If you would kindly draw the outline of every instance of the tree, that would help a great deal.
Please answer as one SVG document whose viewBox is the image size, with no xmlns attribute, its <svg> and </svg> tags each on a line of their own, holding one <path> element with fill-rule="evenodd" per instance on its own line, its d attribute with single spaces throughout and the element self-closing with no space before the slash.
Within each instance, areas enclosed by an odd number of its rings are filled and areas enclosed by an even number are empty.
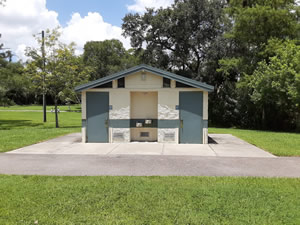
<svg viewBox="0 0 300 225">
<path fill-rule="evenodd" d="M 218 70 L 225 76 L 236 77 L 236 80 L 243 80 L 244 74 L 252 75 L 261 61 L 267 61 L 274 55 L 271 51 L 266 51 L 266 47 L 272 48 L 269 42 L 270 39 L 286 40 L 299 38 L 299 7 L 294 0 L 231 0 L 224 11 L 228 19 L 232 21 L 232 28 L 226 32 L 224 37 L 228 39 L 231 53 L 219 61 L 220 67 Z M 267 126 L 262 126 L 262 121 L 263 113 L 257 113 L 257 107 L 250 97 L 249 89 L 244 89 L 245 85 L 236 84 L 235 95 L 236 109 L 238 117 L 234 121 L 234 125 L 250 128 L 261 128 Z"/>
<path fill-rule="evenodd" d="M 208 53 L 212 50 L 215 41 L 224 31 L 224 27 L 223 13 L 224 1 L 216 0 L 205 0 L 201 1 L 195 0 L 177 0 L 171 7 L 164 9 L 161 8 L 157 10 L 149 9 L 143 15 L 137 14 L 127 14 L 123 20 L 122 28 L 124 37 L 130 37 L 132 47 L 139 51 L 145 46 L 145 50 L 143 54 L 143 60 L 148 63 L 160 68 L 170 70 L 175 70 L 184 75 L 201 80 L 205 80 L 205 71 Z"/>
<path fill-rule="evenodd" d="M 33 99 L 33 93 L 30 88 L 31 84 L 29 80 L 24 75 L 24 66 L 19 62 L 10 62 L 0 58 L 0 103 L 5 106 L 16 104 L 27 104 L 32 103 Z"/>
<path fill-rule="evenodd" d="M 8 106 L 14 104 L 22 104 L 30 102 L 31 93 L 30 88 L 30 84 L 24 75 L 23 71 L 24 67 L 20 62 L 12 62 L 12 52 L 3 47 L 4 45 L 0 43 L 0 103 L 4 106 Z M 1 38 L 1 33 L 0 36 Z"/>
<path fill-rule="evenodd" d="M 232 40 L 223 37 L 224 32 L 229 32 L 232 26 L 228 17 L 224 17 L 224 9 L 227 5 L 225 1 L 213 0 L 205 0 L 201 1 L 195 0 L 178 0 L 169 8 L 156 10 L 148 9 L 144 15 L 136 14 L 127 14 L 123 20 L 123 35 L 130 38 L 132 47 L 137 51 L 142 51 L 142 59 L 144 62 L 163 69 L 168 70 L 187 77 L 214 85 L 216 90 L 210 95 L 209 101 L 214 106 L 209 108 L 210 119 L 216 124 L 229 125 L 235 120 L 235 113 L 236 102 L 235 85 L 237 78 L 235 74 L 224 74 L 220 69 L 220 64 L 219 60 L 226 58 L 232 57 Z"/>
<path fill-rule="evenodd" d="M 124 47 L 122 43 L 118 40 L 112 39 L 113 40 L 97 41 L 93 41 L 87 42 L 84 46 L 83 60 L 86 66 L 90 67 L 91 73 L 90 79 L 94 80 L 108 75 L 131 67 L 139 64 L 139 58 L 132 49 L 127 51 Z"/>
<path fill-rule="evenodd" d="M 52 96 L 55 106 L 56 127 L 59 128 L 57 106 L 59 100 L 65 100 L 68 96 L 71 98 L 75 96 L 74 91 L 74 87 L 79 84 L 87 81 L 88 77 L 88 74 L 83 67 L 83 65 L 80 60 L 75 54 L 74 43 L 67 45 L 59 41 L 60 34 L 57 29 L 51 30 L 47 30 L 45 40 L 45 57 L 46 61 L 45 66 L 45 72 L 43 72 L 43 60 L 41 50 L 42 49 L 29 47 L 26 50 L 26 55 L 31 59 L 27 62 L 26 69 L 26 73 L 32 81 L 37 91 L 41 92 L 44 87 L 46 92 Z M 39 43 L 43 40 L 38 37 L 35 37 Z"/>
<path fill-rule="evenodd" d="M 260 62 L 257 68 L 252 75 L 248 75 L 244 77 L 240 84 L 241 87 L 249 93 L 251 101 L 252 101 L 257 109 L 262 115 L 262 122 L 264 128 L 283 129 L 291 129 L 295 128 L 300 129 L 300 46 L 294 41 L 286 41 L 270 40 L 267 49 L 272 49 L 274 56 L 269 58 L 269 60 Z M 278 43 L 276 48 L 274 48 L 274 42 Z"/>
</svg>

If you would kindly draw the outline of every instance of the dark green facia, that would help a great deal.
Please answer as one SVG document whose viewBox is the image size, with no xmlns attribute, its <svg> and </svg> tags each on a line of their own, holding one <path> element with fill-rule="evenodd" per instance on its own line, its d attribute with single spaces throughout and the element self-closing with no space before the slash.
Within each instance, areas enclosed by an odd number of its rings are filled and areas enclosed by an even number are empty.
<svg viewBox="0 0 300 225">
<path fill-rule="evenodd" d="M 120 72 L 119 72 L 103 78 L 78 86 L 74 90 L 78 92 L 88 89 L 96 87 L 120 78 L 124 77 L 128 75 L 142 70 L 153 73 L 160 76 L 177 81 L 182 83 L 196 88 L 200 88 L 206 91 L 211 92 L 214 90 L 214 87 L 205 83 L 200 82 L 172 73 L 156 68 L 143 64 L 140 65 Z"/>
</svg>

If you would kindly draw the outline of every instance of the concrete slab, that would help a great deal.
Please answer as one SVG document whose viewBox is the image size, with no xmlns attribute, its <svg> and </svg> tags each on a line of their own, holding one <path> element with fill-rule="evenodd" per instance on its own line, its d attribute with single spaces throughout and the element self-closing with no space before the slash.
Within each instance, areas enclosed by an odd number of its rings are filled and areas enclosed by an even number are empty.
<svg viewBox="0 0 300 225">
<path fill-rule="evenodd" d="M 216 155 L 209 146 L 210 145 L 191 144 L 184 144 L 180 145 L 176 144 L 164 144 L 163 155 L 185 155 L 204 156 L 216 156 Z"/>
<path fill-rule="evenodd" d="M 163 144 L 159 143 L 136 143 L 132 142 L 134 143 L 125 143 L 119 144 L 119 146 L 113 150 L 110 154 L 120 154 L 139 155 L 161 155 L 163 151 Z"/>
<path fill-rule="evenodd" d="M 10 154 L 62 154 L 85 155 L 165 155 L 175 155 L 182 156 L 186 155 L 195 156 L 208 156 L 231 157 L 276 157 L 271 154 L 260 149 L 244 141 L 229 134 L 211 134 L 209 135 L 215 144 L 204 145 L 196 144 L 176 144 L 143 142 L 121 143 L 81 143 L 81 133 L 74 133 L 29 146 L 24 147 L 7 153 Z"/>
<path fill-rule="evenodd" d="M 228 134 L 210 134 L 209 136 L 214 140 L 215 144 L 209 144 L 209 145 L 213 150 L 216 154 L 216 156 L 225 157 L 266 157 L 270 158 L 277 157 L 261 149 L 242 140 L 232 135 Z"/>
<path fill-rule="evenodd" d="M 42 142 L 44 143 L 40 143 L 28 146 L 9 152 L 9 153 L 14 154 L 14 153 L 19 154 L 17 153 L 32 154 L 57 154 L 60 150 L 62 148 L 71 144 L 72 143 L 58 143 L 60 144 L 48 142 Z"/>
<path fill-rule="evenodd" d="M 83 155 L 81 154 L 92 155 L 104 155 L 108 154 L 113 151 L 113 150 L 119 146 L 119 144 L 99 143 L 76 143 L 66 146 L 63 147 L 59 149 L 56 154 L 77 154 Z"/>
<path fill-rule="evenodd" d="M 42 143 L 65 143 L 63 142 L 68 143 L 80 143 L 81 141 L 81 137 L 82 139 L 81 133 L 73 133 L 66 135 L 52 139 L 48 140 Z"/>
</svg>

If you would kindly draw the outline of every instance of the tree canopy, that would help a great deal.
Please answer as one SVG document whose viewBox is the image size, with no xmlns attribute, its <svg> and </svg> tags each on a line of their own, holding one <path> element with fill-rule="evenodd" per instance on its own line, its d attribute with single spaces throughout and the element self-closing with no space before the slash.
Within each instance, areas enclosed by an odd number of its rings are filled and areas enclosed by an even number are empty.
<svg viewBox="0 0 300 225">
<path fill-rule="evenodd" d="M 139 64 L 139 60 L 138 56 L 136 56 L 132 50 L 126 50 L 123 45 L 119 40 L 114 39 L 110 40 L 98 41 L 93 41 L 87 42 L 84 46 L 83 60 L 85 65 L 91 68 L 90 79 L 94 80 L 108 75 L 131 67 Z"/>
<path fill-rule="evenodd" d="M 60 126 L 58 122 L 57 105 L 59 100 L 76 101 L 76 95 L 74 91 L 75 86 L 87 81 L 89 76 L 89 71 L 83 65 L 82 58 L 75 55 L 74 43 L 67 45 L 59 41 L 60 34 L 57 28 L 53 30 L 47 30 L 45 40 L 45 67 L 44 65 L 42 48 L 36 48 L 28 47 L 26 51 L 27 56 L 30 57 L 26 67 L 26 73 L 32 82 L 37 91 L 41 93 L 44 91 L 49 94 L 53 98 L 55 106 L 56 122 L 56 127 Z M 37 42 L 41 44 L 42 40 L 41 37 L 36 37 Z"/>
<path fill-rule="evenodd" d="M 137 14 L 129 13 L 123 19 L 122 27 L 124 36 L 130 39 L 132 49 L 126 49 L 119 40 L 90 41 L 85 44 L 83 55 L 75 55 L 74 44 L 67 45 L 60 42 L 58 29 L 47 31 L 45 46 L 46 54 L 46 62 L 44 71 L 41 48 L 27 48 L 27 54 L 30 60 L 24 64 L 9 61 L 13 54 L 3 50 L 3 45 L 0 46 L 0 102 L 7 104 L 37 101 L 37 97 L 32 95 L 34 86 L 37 94 L 44 89 L 54 102 L 78 102 L 78 97 L 74 90 L 74 86 L 89 80 L 94 80 L 139 64 L 144 63 L 200 81 L 208 83 L 215 86 L 215 91 L 209 96 L 209 125 L 282 130 L 300 130 L 300 91 L 299 82 L 300 10 L 296 0 L 175 0 L 171 7 L 155 9 L 148 8 L 144 14 Z M 24 81 L 25 73 L 32 82 Z M 38 44 L 41 45 L 41 39 L 37 37 Z"/>
<path fill-rule="evenodd" d="M 195 0 L 186 1 L 182 0 L 177 0 L 170 8 L 155 10 L 148 8 L 144 15 L 138 14 L 128 14 L 124 17 L 122 26 L 124 37 L 130 37 L 132 47 L 137 50 L 142 49 L 145 45 L 145 50 L 143 56 L 145 62 L 164 69 L 175 70 L 181 71 L 181 74 L 191 77 L 197 77 L 202 80 L 205 73 L 205 68 L 207 60 L 207 56 L 214 46 L 215 41 L 221 36 L 224 31 L 225 18 L 223 16 L 223 12 L 224 2 L 219 0 L 205 0 L 201 1 Z"/>
</svg>

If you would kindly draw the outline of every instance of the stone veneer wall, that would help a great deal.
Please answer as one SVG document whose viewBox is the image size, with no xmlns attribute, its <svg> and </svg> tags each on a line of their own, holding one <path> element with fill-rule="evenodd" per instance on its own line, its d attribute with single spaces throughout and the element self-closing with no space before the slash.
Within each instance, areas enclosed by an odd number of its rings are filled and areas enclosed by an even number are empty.
<svg viewBox="0 0 300 225">
<path fill-rule="evenodd" d="M 179 124 L 179 111 L 180 110 L 176 109 L 176 105 L 179 105 L 179 91 L 175 89 L 171 88 L 173 89 L 169 89 L 163 90 L 158 92 L 158 122 L 159 126 L 158 131 L 158 142 L 178 143 L 178 128 L 176 127 L 164 127 L 164 122 L 168 122 L 168 120 L 173 121 L 174 121 L 178 120 L 178 124 Z M 175 124 L 177 123 L 172 123 Z"/>
<path fill-rule="evenodd" d="M 130 142 L 130 128 L 109 128 L 111 129 L 111 133 L 112 137 L 111 135 L 112 141 L 110 142 L 115 143 L 119 143 Z"/>
<path fill-rule="evenodd" d="M 170 120 L 174 120 L 179 119 L 179 110 L 176 110 L 176 105 L 175 105 L 172 107 L 171 107 L 167 105 L 158 104 L 158 118 L 161 119 Z"/>
<path fill-rule="evenodd" d="M 130 118 L 130 94 L 129 90 L 121 89 L 112 89 L 110 92 L 109 103 L 110 101 L 109 105 L 113 108 L 109 110 L 109 119 L 112 120 L 129 120 Z M 120 128 L 110 127 L 109 130 L 109 136 L 110 136 L 109 140 L 111 143 L 130 142 L 130 128 Z"/>
<path fill-rule="evenodd" d="M 130 107 L 129 106 L 115 110 L 113 109 L 109 111 L 109 119 L 129 119 L 130 111 Z"/>
</svg>

